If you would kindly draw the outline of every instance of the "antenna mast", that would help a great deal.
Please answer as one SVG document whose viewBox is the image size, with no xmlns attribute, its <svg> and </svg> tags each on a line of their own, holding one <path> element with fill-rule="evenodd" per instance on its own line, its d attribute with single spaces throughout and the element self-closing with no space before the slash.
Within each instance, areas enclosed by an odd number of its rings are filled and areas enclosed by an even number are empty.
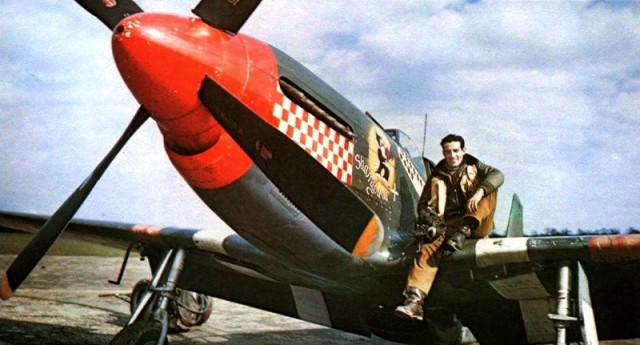
<svg viewBox="0 0 640 345">
<path fill-rule="evenodd" d="M 424 122 L 423 140 L 422 151 L 422 157 L 424 157 L 426 140 L 426 136 L 428 119 L 428 113 L 425 113 Z"/>
</svg>

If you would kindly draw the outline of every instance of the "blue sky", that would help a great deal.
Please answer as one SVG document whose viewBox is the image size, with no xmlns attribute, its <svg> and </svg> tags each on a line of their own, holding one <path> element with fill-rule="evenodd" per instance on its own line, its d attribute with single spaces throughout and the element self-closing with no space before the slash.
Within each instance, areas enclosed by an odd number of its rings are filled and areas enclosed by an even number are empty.
<svg viewBox="0 0 640 345">
<path fill-rule="evenodd" d="M 496 227 L 504 230 L 512 193 L 518 193 L 525 207 L 525 228 L 529 231 L 550 227 L 576 229 L 640 227 L 640 184 L 637 180 L 640 158 L 637 141 L 640 130 L 640 4 L 636 2 L 565 2 L 363 1 L 326 1 L 310 6 L 304 1 L 265 0 L 242 31 L 280 48 L 310 68 L 360 108 L 371 112 L 385 126 L 403 129 L 421 144 L 423 114 L 430 113 L 426 155 L 440 160 L 439 138 L 453 131 L 466 137 L 469 152 L 506 173 L 506 181 L 500 192 Z M 72 1 L 25 2 L 8 0 L 0 8 L 0 149 L 0 209 L 50 214 L 72 192 L 113 144 L 138 107 L 121 80 L 111 57 L 110 31 Z M 128 144 L 78 214 L 84 218 L 210 228 L 226 227 L 203 206 L 167 161 L 155 123 L 149 122 Z M 147 12 L 158 11 L 188 15 L 198 1 L 137 1 Z"/>
</svg>

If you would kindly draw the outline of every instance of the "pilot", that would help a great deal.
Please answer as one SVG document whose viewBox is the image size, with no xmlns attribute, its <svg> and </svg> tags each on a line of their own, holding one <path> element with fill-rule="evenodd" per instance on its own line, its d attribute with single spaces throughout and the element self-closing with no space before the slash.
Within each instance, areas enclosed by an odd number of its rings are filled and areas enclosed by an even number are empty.
<svg viewBox="0 0 640 345">
<path fill-rule="evenodd" d="M 504 176 L 499 170 L 483 163 L 465 151 L 465 141 L 460 135 L 449 134 L 440 141 L 444 157 L 435 167 L 430 183 L 425 186 L 418 207 L 418 224 L 432 225 L 435 219 L 444 220 L 444 231 L 436 234 L 431 242 L 421 243 L 420 252 L 408 274 L 407 285 L 403 294 L 406 298 L 403 305 L 396 307 L 395 314 L 399 317 L 418 320 L 423 320 L 423 302 L 430 290 L 437 272 L 439 262 L 443 256 L 461 249 L 466 237 L 481 238 L 487 237 L 493 227 L 493 221 L 496 207 L 497 189 L 503 184 Z"/>
</svg>

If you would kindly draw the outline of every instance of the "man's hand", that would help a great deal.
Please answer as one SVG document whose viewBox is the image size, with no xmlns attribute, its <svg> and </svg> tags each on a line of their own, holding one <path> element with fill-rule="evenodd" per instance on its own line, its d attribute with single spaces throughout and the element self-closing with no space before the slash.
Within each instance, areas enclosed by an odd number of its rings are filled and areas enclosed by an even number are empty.
<svg viewBox="0 0 640 345">
<path fill-rule="evenodd" d="M 467 206 L 468 211 L 471 213 L 476 213 L 478 209 L 478 205 L 481 200 L 484 196 L 485 194 L 484 189 L 480 188 L 475 192 L 475 193 L 469 200 Z"/>
<path fill-rule="evenodd" d="M 416 231 L 415 235 L 419 237 L 425 237 L 429 242 L 434 240 L 437 237 L 443 234 L 446 229 L 443 219 L 431 208 L 427 207 L 428 208 L 420 208 L 418 211 L 418 217 L 416 221 Z"/>
</svg>

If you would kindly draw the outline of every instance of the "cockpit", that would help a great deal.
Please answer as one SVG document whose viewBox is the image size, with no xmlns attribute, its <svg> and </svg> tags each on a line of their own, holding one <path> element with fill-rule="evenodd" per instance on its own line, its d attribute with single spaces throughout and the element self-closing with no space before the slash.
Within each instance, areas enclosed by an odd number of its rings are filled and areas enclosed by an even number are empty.
<svg viewBox="0 0 640 345">
<path fill-rule="evenodd" d="M 407 134 L 402 131 L 398 129 L 385 129 L 385 132 L 406 152 L 411 159 L 415 167 L 418 169 L 424 179 L 426 176 L 426 171 L 423 159 L 422 153 L 418 147 L 415 143 Z"/>
</svg>

